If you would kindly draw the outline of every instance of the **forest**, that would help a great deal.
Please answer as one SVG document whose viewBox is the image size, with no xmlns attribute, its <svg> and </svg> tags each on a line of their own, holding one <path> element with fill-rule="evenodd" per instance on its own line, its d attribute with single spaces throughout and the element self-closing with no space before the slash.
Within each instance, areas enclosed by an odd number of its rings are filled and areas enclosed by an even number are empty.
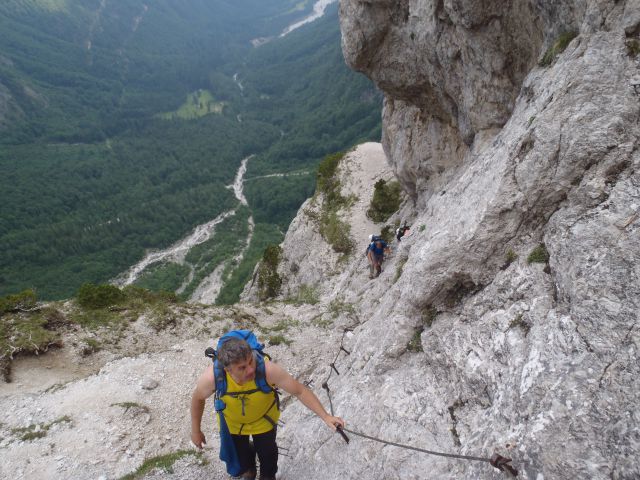
<svg viewBox="0 0 640 480">
<path fill-rule="evenodd" d="M 149 250 L 165 248 L 195 227 L 238 205 L 229 188 L 242 159 L 253 154 L 246 177 L 245 192 L 250 207 L 236 216 L 237 237 L 247 234 L 239 219 L 252 215 L 256 224 L 253 238 L 239 265 L 226 265 L 226 281 L 218 302 L 235 301 L 267 244 L 279 242 L 301 203 L 313 193 L 316 167 L 323 156 L 366 140 L 379 140 L 381 96 L 366 78 L 347 69 L 342 58 L 336 4 L 331 7 L 323 18 L 284 37 L 276 38 L 283 28 L 311 8 L 311 2 L 280 1 L 195 1 L 161 0 L 147 6 L 142 1 L 128 0 L 104 7 L 97 1 L 7 0 L 0 5 L 0 205 L 0 296 L 32 288 L 42 300 L 72 297 L 82 283 L 106 283 L 138 261 Z M 221 238 L 201 247 L 197 264 L 229 262 L 239 247 Z M 157 268 L 140 279 L 149 288 L 174 290 L 186 267 Z M 256 49 L 251 45 L 253 38 L 274 38 Z M 230 245 L 225 252 L 218 245 Z"/>
</svg>

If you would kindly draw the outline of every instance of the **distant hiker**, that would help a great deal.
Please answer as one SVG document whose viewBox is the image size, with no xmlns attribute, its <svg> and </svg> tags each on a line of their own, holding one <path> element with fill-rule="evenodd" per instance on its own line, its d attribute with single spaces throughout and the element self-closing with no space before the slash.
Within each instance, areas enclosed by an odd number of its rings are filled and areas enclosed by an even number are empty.
<svg viewBox="0 0 640 480">
<path fill-rule="evenodd" d="M 369 244 L 368 242 L 367 247 L 364 253 L 365 257 L 367 257 L 368 260 L 369 258 L 369 252 L 374 241 L 380 238 L 382 238 L 378 236 L 373 234 L 370 234 L 368 237 Z"/>
<path fill-rule="evenodd" d="M 277 471 L 278 449 L 276 441 L 277 425 L 280 414 L 277 387 L 296 397 L 310 410 L 320 417 L 334 431 L 337 426 L 344 427 L 344 422 L 341 418 L 329 415 L 313 392 L 293 378 L 288 372 L 268 358 L 262 351 L 263 345 L 259 343 L 252 332 L 245 330 L 236 330 L 228 333 L 219 339 L 217 351 L 208 348 L 207 355 L 214 358 L 214 365 L 207 368 L 198 379 L 191 401 L 191 441 L 200 450 L 207 441 L 200 427 L 206 399 L 215 394 L 215 408 L 218 415 L 221 442 L 220 457 L 225 463 L 229 474 L 242 479 L 256 479 L 256 453 L 260 464 L 260 480 L 274 479 Z"/>
<path fill-rule="evenodd" d="M 369 258 L 369 252 L 374 241 L 376 241 L 382 238 L 379 236 L 374 234 L 370 234 L 368 237 L 369 242 L 365 251 L 365 257 Z"/>
<path fill-rule="evenodd" d="M 383 241 L 381 237 L 373 236 L 373 241 L 369 245 L 366 252 L 370 267 L 370 273 L 369 278 L 375 278 L 379 276 L 382 271 L 382 263 L 384 259 L 384 254 L 390 252 L 390 249 L 387 244 Z"/>
<path fill-rule="evenodd" d="M 396 238 L 398 242 L 400 242 L 402 237 L 405 236 L 405 233 L 410 230 L 410 226 L 409 226 L 405 223 L 403 226 L 396 229 Z"/>
</svg>

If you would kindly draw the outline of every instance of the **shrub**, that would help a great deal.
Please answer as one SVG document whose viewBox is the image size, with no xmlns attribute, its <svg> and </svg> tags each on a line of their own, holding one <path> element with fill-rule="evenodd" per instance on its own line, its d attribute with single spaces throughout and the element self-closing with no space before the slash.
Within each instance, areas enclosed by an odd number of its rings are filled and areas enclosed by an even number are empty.
<svg viewBox="0 0 640 480">
<path fill-rule="evenodd" d="M 111 406 L 115 406 L 123 408 L 127 412 L 130 410 L 132 410 L 143 413 L 149 413 L 149 408 L 136 402 L 121 402 L 117 403 L 112 403 Z"/>
<path fill-rule="evenodd" d="M 391 225 L 385 225 L 381 230 L 380 238 L 384 239 L 382 240 L 388 244 L 389 244 L 393 241 L 395 234 L 395 228 Z"/>
<path fill-rule="evenodd" d="M 175 326 L 177 322 L 177 318 L 175 316 L 170 310 L 169 308 L 155 307 L 151 313 L 152 315 L 148 319 L 148 323 L 157 333 L 171 326 Z"/>
<path fill-rule="evenodd" d="M 508 268 L 513 262 L 517 260 L 518 256 L 513 249 L 512 250 L 511 248 L 506 251 L 505 256 L 505 261 L 501 267 L 499 269 L 504 270 Z"/>
<path fill-rule="evenodd" d="M 18 310 L 22 310 L 34 308 L 37 302 L 37 297 L 34 290 L 28 289 L 16 294 L 10 295 L 0 298 L 0 316 L 4 313 Z"/>
<path fill-rule="evenodd" d="M 340 192 L 340 182 L 336 175 L 338 166 L 345 154 L 341 152 L 325 157 L 318 167 L 318 178 L 316 191 L 323 194 L 322 212 L 318 215 L 309 210 L 307 214 L 312 220 L 317 221 L 320 233 L 326 242 L 331 245 L 335 252 L 347 254 L 351 253 L 354 247 L 354 243 L 350 238 L 350 226 L 339 218 L 338 212 L 341 208 L 349 206 L 354 199 L 350 197 L 343 197 Z"/>
<path fill-rule="evenodd" d="M 261 331 L 265 333 L 284 332 L 288 331 L 291 327 L 299 325 L 299 321 L 295 320 L 290 317 L 286 317 L 280 320 L 274 325 L 270 327 L 264 326 L 259 327 Z"/>
<path fill-rule="evenodd" d="M 348 254 L 352 252 L 354 248 L 354 243 L 350 236 L 350 226 L 339 218 L 337 212 L 334 210 L 331 210 L 323 212 L 319 227 L 320 233 L 325 240 L 330 244 L 335 252 L 340 253 Z"/>
<path fill-rule="evenodd" d="M 155 329 L 160 330 L 171 324 L 175 323 L 175 318 L 168 305 L 178 302 L 175 293 L 165 291 L 153 292 L 138 286 L 132 285 L 120 289 L 112 285 L 101 285 L 85 284 L 80 288 L 77 298 L 78 307 L 69 314 L 69 321 L 91 329 L 95 329 L 107 325 L 124 329 L 128 323 L 135 320 L 144 312 L 148 312 L 147 323 Z"/>
<path fill-rule="evenodd" d="M 48 321 L 42 313 L 39 312 L 31 313 L 7 314 L 0 320 L 0 359 L 11 359 L 19 354 L 37 354 L 47 351 L 50 346 L 56 346 L 60 344 L 60 338 L 58 333 L 47 328 Z M 7 364 L 6 369 L 10 368 Z"/>
<path fill-rule="evenodd" d="M 102 347 L 99 341 L 94 338 L 82 338 L 82 344 L 81 353 L 83 356 L 87 356 L 99 351 Z"/>
<path fill-rule="evenodd" d="M 137 300 L 147 304 L 165 303 L 174 304 L 178 302 L 177 295 L 173 292 L 163 290 L 157 291 L 153 291 L 134 285 L 130 285 L 123 288 L 122 291 L 129 302 Z"/>
<path fill-rule="evenodd" d="M 90 283 L 84 283 L 78 291 L 77 300 L 79 305 L 88 309 L 96 309 L 103 308 L 121 303 L 126 299 L 126 295 L 122 290 L 115 286 L 107 284 L 97 285 Z"/>
<path fill-rule="evenodd" d="M 532 250 L 527 259 L 527 264 L 536 263 L 547 263 L 549 259 L 549 254 L 544 244 L 540 244 Z"/>
<path fill-rule="evenodd" d="M 258 270 L 258 287 L 260 300 L 266 300 L 275 297 L 280 293 L 280 289 L 283 281 L 277 271 L 282 251 L 281 247 L 277 245 L 268 245 L 264 251 L 262 260 Z"/>
<path fill-rule="evenodd" d="M 399 182 L 395 181 L 387 183 L 384 179 L 379 179 L 374 186 L 374 191 L 370 206 L 367 212 L 367 216 L 376 223 L 384 222 L 394 213 L 399 209 L 401 201 L 401 188 Z"/>
<path fill-rule="evenodd" d="M 339 152 L 327 156 L 320 162 L 317 175 L 317 190 L 324 194 L 328 201 L 331 203 L 339 196 L 340 189 L 340 185 L 336 175 L 338 166 L 345 154 L 344 152 Z"/>
<path fill-rule="evenodd" d="M 329 318 L 324 318 L 324 314 L 320 314 L 315 316 L 315 317 L 311 319 L 311 324 L 319 328 L 326 329 L 330 329 L 333 325 L 333 319 Z"/>
</svg>

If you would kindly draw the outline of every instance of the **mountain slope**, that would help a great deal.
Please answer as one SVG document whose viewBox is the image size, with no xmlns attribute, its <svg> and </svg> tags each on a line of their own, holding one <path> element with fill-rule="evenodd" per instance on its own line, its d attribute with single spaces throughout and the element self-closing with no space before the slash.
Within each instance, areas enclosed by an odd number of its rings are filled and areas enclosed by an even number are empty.
<svg viewBox="0 0 640 480">
<path fill-rule="evenodd" d="M 340 3 L 344 54 L 351 67 L 367 73 L 385 93 L 382 141 L 392 167 L 411 199 L 395 219 L 409 219 L 414 232 L 402 245 L 406 256 L 372 282 L 352 273 L 363 259 L 354 256 L 318 285 L 328 302 L 338 293 L 356 306 L 360 323 L 335 364 L 340 373 L 329 381 L 334 407 L 358 432 L 432 450 L 488 458 L 495 452 L 512 459 L 520 478 L 637 478 L 637 422 L 639 306 L 638 151 L 640 109 L 633 86 L 638 76 L 638 2 L 516 2 L 505 6 L 494 2 L 371 2 L 347 0 Z M 423 478 L 426 472 L 434 478 L 505 478 L 488 464 L 422 455 L 356 439 L 346 446 L 313 436 L 305 410 L 294 404 L 286 426 L 299 435 L 289 451 L 296 459 L 314 459 L 288 464 L 281 474 L 292 477 L 363 478 Z M 316 267 L 310 260 L 298 265 L 300 272 Z M 278 272 L 295 280 L 284 264 Z"/>
</svg>

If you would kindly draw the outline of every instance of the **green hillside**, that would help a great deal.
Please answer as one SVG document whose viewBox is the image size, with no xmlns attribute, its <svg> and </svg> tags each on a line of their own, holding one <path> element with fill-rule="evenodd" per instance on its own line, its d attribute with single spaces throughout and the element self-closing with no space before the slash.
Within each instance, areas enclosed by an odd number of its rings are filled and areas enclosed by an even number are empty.
<svg viewBox="0 0 640 480">
<path fill-rule="evenodd" d="M 170 0 L 109 2 L 69 0 L 11 0 L 0 3 L 0 210 L 0 296 L 33 287 L 43 299 L 70 297 L 83 282 L 104 283 L 139 260 L 147 249 L 167 247 L 191 229 L 237 204 L 228 188 L 242 159 L 256 153 L 249 166 L 246 194 L 257 226 L 254 241 L 241 265 L 230 271 L 224 298 L 233 300 L 267 244 L 279 241 L 300 204 L 313 192 L 314 174 L 309 174 L 324 155 L 350 146 L 363 139 L 379 139 L 381 97 L 366 79 L 348 70 L 341 57 L 336 5 L 319 21 L 256 49 L 250 45 L 253 38 L 273 37 L 301 14 L 297 7 L 311 8 L 311 2 L 277 1 Z M 264 174 L 306 170 L 305 176 L 258 178 Z M 166 285 L 146 279 L 159 288 L 177 284 L 175 274 Z M 244 90 L 232 79 L 235 73 Z"/>
</svg>

